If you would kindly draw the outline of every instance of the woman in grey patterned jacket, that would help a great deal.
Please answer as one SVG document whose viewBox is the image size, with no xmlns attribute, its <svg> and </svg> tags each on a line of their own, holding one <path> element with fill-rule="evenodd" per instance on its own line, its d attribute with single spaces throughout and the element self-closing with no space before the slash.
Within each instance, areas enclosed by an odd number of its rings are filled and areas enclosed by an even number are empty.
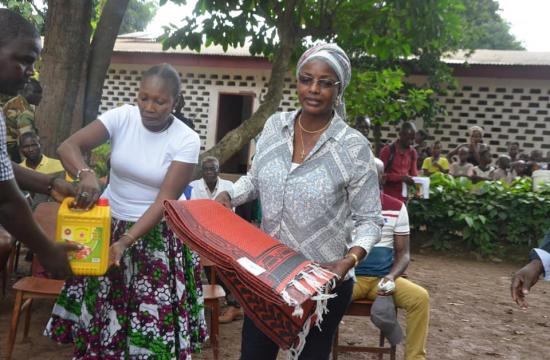
<svg viewBox="0 0 550 360">
<path fill-rule="evenodd" d="M 368 140 L 361 134 L 346 124 L 343 93 L 351 78 L 351 69 L 348 57 L 336 44 L 320 44 L 306 51 L 299 60 L 297 67 L 297 91 L 301 108 L 295 111 L 275 114 L 268 119 L 258 142 L 251 170 L 235 184 L 231 194 L 226 192 L 219 195 L 217 200 L 228 206 L 236 206 L 259 198 L 262 206 L 262 230 L 340 276 L 340 281 L 334 291 L 338 296 L 328 301 L 329 311 L 322 323 L 322 331 L 314 327 L 308 335 L 300 359 L 328 359 L 334 333 L 350 301 L 353 287 L 353 269 L 366 255 L 381 236 L 382 218 L 376 168 Z M 255 326 L 250 319 L 246 318 L 243 325 L 241 359 L 277 359 L 278 347 Z"/>
</svg>

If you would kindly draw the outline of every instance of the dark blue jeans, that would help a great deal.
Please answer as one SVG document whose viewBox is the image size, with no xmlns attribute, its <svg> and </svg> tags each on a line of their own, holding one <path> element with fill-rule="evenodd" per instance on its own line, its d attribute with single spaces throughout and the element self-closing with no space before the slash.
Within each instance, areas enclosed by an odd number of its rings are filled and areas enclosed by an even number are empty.
<svg viewBox="0 0 550 360">
<path fill-rule="evenodd" d="M 336 329 L 346 310 L 351 300 L 354 284 L 353 279 L 348 279 L 337 287 L 335 292 L 338 296 L 328 301 L 328 306 L 329 312 L 325 315 L 321 324 L 322 332 L 316 327 L 312 325 L 311 329 L 306 339 L 306 344 L 304 349 L 299 358 L 301 360 L 328 360 L 331 351 L 333 339 Z M 241 355 L 240 360 L 275 360 L 279 351 L 279 347 L 269 338 L 260 331 L 249 318 L 245 316 L 242 331 Z"/>
</svg>

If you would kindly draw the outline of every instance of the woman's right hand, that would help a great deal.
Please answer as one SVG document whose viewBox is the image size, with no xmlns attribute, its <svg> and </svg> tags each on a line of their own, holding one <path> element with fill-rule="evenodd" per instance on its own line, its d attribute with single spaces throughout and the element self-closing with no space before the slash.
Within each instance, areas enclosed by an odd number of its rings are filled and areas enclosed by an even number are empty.
<svg viewBox="0 0 550 360">
<path fill-rule="evenodd" d="M 232 208 L 231 203 L 231 198 L 228 192 L 226 191 L 222 191 L 215 199 L 215 201 L 219 202 L 221 204 L 225 207 L 229 209 L 231 209 Z"/>
<path fill-rule="evenodd" d="M 87 210 L 91 208 L 96 202 L 100 195 L 101 188 L 97 179 L 94 172 L 85 172 L 81 174 L 79 182 L 77 186 L 75 201 L 73 204 L 74 208 Z"/>
</svg>

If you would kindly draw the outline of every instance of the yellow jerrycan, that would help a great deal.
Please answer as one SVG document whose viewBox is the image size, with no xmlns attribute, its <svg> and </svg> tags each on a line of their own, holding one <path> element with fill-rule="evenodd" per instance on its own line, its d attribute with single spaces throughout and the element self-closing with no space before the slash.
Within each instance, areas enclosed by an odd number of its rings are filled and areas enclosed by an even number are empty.
<svg viewBox="0 0 550 360">
<path fill-rule="evenodd" d="M 98 199 L 97 203 L 94 207 L 87 211 L 76 209 L 72 209 L 69 205 L 75 200 L 71 196 L 64 199 L 58 211 L 56 234 L 56 239 L 61 242 L 70 241 L 77 242 L 83 245 L 84 249 L 69 254 L 69 260 L 72 270 L 75 275 L 82 275 L 101 276 L 106 273 L 108 266 L 111 225 L 111 213 L 108 199 L 102 198 Z"/>
</svg>

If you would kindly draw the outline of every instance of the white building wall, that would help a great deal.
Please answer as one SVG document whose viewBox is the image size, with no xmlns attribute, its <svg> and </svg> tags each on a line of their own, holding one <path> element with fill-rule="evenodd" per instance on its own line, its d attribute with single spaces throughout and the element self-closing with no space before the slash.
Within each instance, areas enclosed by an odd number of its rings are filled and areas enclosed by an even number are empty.
<svg viewBox="0 0 550 360">
<path fill-rule="evenodd" d="M 534 149 L 542 149 L 545 155 L 550 149 L 550 82 L 546 80 L 496 78 L 467 77 L 459 77 L 457 89 L 449 92 L 446 96 L 441 96 L 440 100 L 446 110 L 446 114 L 436 118 L 437 127 L 428 129 L 432 138 L 442 141 L 443 150 L 451 150 L 459 144 L 468 143 L 468 129 L 474 125 L 481 126 L 485 131 L 484 135 L 485 143 L 490 144 L 494 156 L 501 153 L 507 153 L 508 142 L 519 142 L 521 148 L 528 153 Z M 386 125 L 383 129 L 383 138 L 387 140 L 393 140 L 397 135 L 396 129 Z M 422 77 L 411 77 L 412 82 L 424 82 Z M 422 122 L 417 120 L 417 125 L 422 128 Z"/>
<path fill-rule="evenodd" d="M 457 90 L 451 91 L 440 99 L 446 110 L 446 115 L 439 116 L 436 120 L 437 127 L 428 129 L 433 138 L 442 141 L 444 150 L 450 150 L 459 144 L 468 142 L 468 128 L 474 124 L 484 127 L 486 142 L 492 146 L 494 154 L 505 153 L 509 142 L 517 141 L 526 152 L 536 149 L 541 149 L 545 152 L 550 150 L 550 82 L 546 80 L 529 80 L 497 78 L 457 77 L 458 85 Z M 221 93 L 240 94 L 255 94 L 254 111 L 258 107 L 262 98 L 267 92 L 266 86 L 270 70 L 187 67 L 176 67 L 182 78 L 182 86 L 186 102 L 184 114 L 195 121 L 195 128 L 200 135 L 202 150 L 212 147 L 215 143 L 218 112 L 218 98 Z M 112 64 L 107 75 L 100 112 L 125 103 L 135 103 L 141 74 L 149 66 L 141 65 Z M 287 111 L 297 108 L 296 86 L 292 75 L 288 74 L 280 111 Z M 395 127 L 385 125 L 382 129 L 382 140 L 390 141 L 396 138 L 397 134 Z M 424 81 L 422 77 L 414 77 L 410 79 L 417 82 Z M 422 121 L 417 121 L 418 128 L 422 127 Z"/>
</svg>

